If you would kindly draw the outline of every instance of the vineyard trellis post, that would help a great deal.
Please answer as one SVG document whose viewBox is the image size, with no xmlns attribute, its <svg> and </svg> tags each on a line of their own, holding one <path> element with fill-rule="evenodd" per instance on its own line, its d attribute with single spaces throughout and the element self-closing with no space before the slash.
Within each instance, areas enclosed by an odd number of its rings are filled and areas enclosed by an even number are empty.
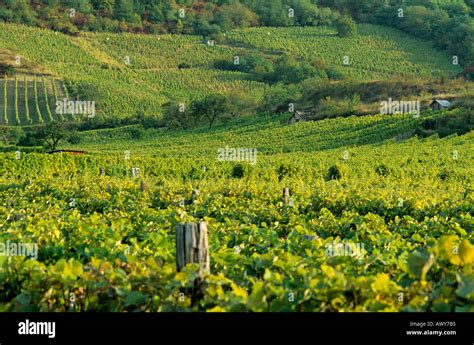
<svg viewBox="0 0 474 345">
<path fill-rule="evenodd" d="M 193 264 L 195 263 L 199 265 L 198 278 L 195 279 L 192 287 L 182 288 L 180 292 L 190 296 L 191 300 L 191 306 L 193 305 L 203 297 L 202 283 L 204 276 L 210 273 L 210 257 L 207 232 L 207 225 L 204 221 L 199 223 L 192 223 L 178 224 L 176 234 L 176 266 L 178 273 L 189 263 Z"/>
<path fill-rule="evenodd" d="M 207 225 L 205 222 L 193 223 L 178 224 L 176 232 L 176 266 L 178 273 L 189 263 L 195 263 L 199 264 L 199 273 L 200 277 L 210 273 L 210 256 L 208 242 L 208 236 Z"/>
<path fill-rule="evenodd" d="M 140 191 L 143 193 L 147 192 L 149 189 L 148 185 L 143 178 L 140 182 Z"/>
<path fill-rule="evenodd" d="M 283 191 L 283 200 L 284 204 L 289 204 L 290 198 L 290 192 L 289 188 L 284 188 Z"/>
</svg>

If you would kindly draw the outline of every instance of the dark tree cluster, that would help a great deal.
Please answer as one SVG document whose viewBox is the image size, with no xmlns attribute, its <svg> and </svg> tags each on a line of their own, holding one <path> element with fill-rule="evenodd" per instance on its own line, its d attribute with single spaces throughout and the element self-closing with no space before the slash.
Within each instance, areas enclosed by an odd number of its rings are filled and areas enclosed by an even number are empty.
<svg viewBox="0 0 474 345">
<path fill-rule="evenodd" d="M 232 119 L 239 117 L 247 116 L 255 113 L 259 105 L 255 97 L 236 90 L 229 94 L 211 94 L 204 97 L 191 100 L 185 103 L 173 100 L 163 106 L 163 117 L 158 126 L 151 124 L 148 126 L 142 122 L 142 124 L 145 128 L 150 127 L 158 127 L 165 126 L 172 129 L 186 129 L 198 126 L 207 126 L 210 130 L 216 123 L 224 123 Z"/>
<path fill-rule="evenodd" d="M 332 68 L 327 67 L 324 61 L 316 59 L 312 61 L 308 61 L 288 54 L 273 56 L 269 56 L 259 53 L 240 56 L 236 56 L 231 60 L 218 60 L 214 63 L 214 67 L 219 69 L 226 70 L 243 72 L 248 74 L 249 79 L 272 84 L 282 83 L 286 85 L 291 84 L 295 84 L 309 78 L 326 79 L 340 79 L 340 74 Z"/>
<path fill-rule="evenodd" d="M 357 22 L 369 23 L 390 26 L 397 28 L 419 38 L 432 40 L 437 48 L 447 51 L 454 56 L 458 56 L 460 66 L 474 66 L 474 0 L 445 1 L 431 0 L 360 0 L 356 1 L 350 0 L 319 0 L 318 3 L 322 6 L 326 6 L 341 13 L 349 15 Z"/>
<path fill-rule="evenodd" d="M 120 32 L 125 31 L 147 33 L 175 33 L 196 34 L 215 39 L 223 39 L 223 33 L 231 29 L 259 26 L 302 26 L 335 25 L 341 37 L 350 37 L 356 32 L 354 21 L 393 26 L 421 38 L 433 40 L 438 48 L 444 49 L 459 57 L 461 66 L 470 66 L 474 65 L 474 0 L 443 1 L 433 0 L 241 0 L 216 0 L 206 1 L 184 0 L 3 0 L 0 9 L 0 21 L 15 22 L 58 30 L 68 34 L 76 34 L 80 31 L 103 31 Z"/>
<path fill-rule="evenodd" d="M 4 0 L 5 5 L 0 8 L 0 21 L 15 22 L 58 30 L 68 34 L 75 34 L 81 31 L 105 31 L 120 32 L 124 31 L 148 33 L 176 33 L 197 34 L 214 38 L 223 38 L 222 33 L 235 28 L 240 28 L 260 26 L 283 26 L 332 25 L 340 15 L 328 8 L 320 8 L 310 0 L 269 0 L 265 1 L 249 0 L 223 0 L 203 1 L 179 0 Z"/>
</svg>

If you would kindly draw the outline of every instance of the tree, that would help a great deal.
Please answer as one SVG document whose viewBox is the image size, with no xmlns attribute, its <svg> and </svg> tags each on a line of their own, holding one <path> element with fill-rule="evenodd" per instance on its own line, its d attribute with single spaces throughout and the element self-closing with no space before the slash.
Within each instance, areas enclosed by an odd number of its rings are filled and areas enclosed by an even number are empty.
<svg viewBox="0 0 474 345">
<path fill-rule="evenodd" d="M 114 10 L 115 4 L 115 0 L 92 0 L 92 4 L 94 8 L 100 11 L 100 15 L 105 16 L 112 16 Z"/>
<path fill-rule="evenodd" d="M 184 27 L 184 25 L 181 19 L 178 19 L 176 22 L 176 24 L 174 28 L 173 33 L 178 34 L 182 32 Z"/>
<path fill-rule="evenodd" d="M 13 20 L 17 22 L 22 23 L 29 25 L 31 25 L 34 23 L 36 12 L 35 12 L 31 9 L 27 0 L 16 0 L 11 3 L 11 9 L 14 15 Z"/>
<path fill-rule="evenodd" d="M 129 0 L 118 0 L 116 4 L 116 18 L 123 21 L 133 22 L 134 18 L 133 17 L 134 14 L 133 1 Z"/>
<path fill-rule="evenodd" d="M 193 119 L 188 112 L 185 104 L 172 101 L 163 105 L 163 121 L 167 127 L 172 129 L 181 128 L 187 128 L 193 124 Z"/>
<path fill-rule="evenodd" d="M 264 98 L 260 110 L 264 112 L 277 113 L 281 113 L 289 111 L 290 103 L 295 103 L 295 100 L 299 99 L 301 95 L 296 85 L 289 85 L 277 84 L 265 90 Z"/>
<path fill-rule="evenodd" d="M 236 3 L 229 4 L 221 6 L 217 14 L 216 20 L 223 30 L 227 30 L 231 28 L 242 28 L 252 26 L 256 26 L 258 23 L 258 19 L 257 15 L 248 8 L 237 1 Z"/>
<path fill-rule="evenodd" d="M 13 11 L 5 8 L 0 8 L 0 21 L 9 21 L 13 19 L 14 15 L 13 16 Z"/>
<path fill-rule="evenodd" d="M 244 115 L 249 114 L 255 114 L 259 102 L 255 96 L 242 91 L 238 91 L 236 90 L 228 95 L 228 100 L 230 104 L 230 108 L 229 113 L 231 117 L 235 117 Z"/>
<path fill-rule="evenodd" d="M 296 59 L 289 55 L 284 55 L 277 60 L 276 65 L 274 71 L 265 75 L 265 80 L 271 83 L 282 82 L 286 84 L 291 84 L 298 83 L 303 80 L 314 77 L 318 75 L 318 70 L 309 63 L 305 61 L 300 61 Z"/>
<path fill-rule="evenodd" d="M 204 117 L 208 121 L 210 130 L 217 119 L 221 119 L 230 113 L 231 106 L 226 97 L 226 96 L 219 94 L 214 94 L 207 96 L 201 100 L 194 101 L 192 105 L 192 112 L 194 116 L 200 118 Z"/>
<path fill-rule="evenodd" d="M 17 127 L 14 127 L 0 126 L 0 142 L 8 146 L 8 145 L 12 145 L 16 144 L 21 137 L 22 133 L 23 135 L 21 128 Z"/>
<path fill-rule="evenodd" d="M 350 16 L 341 16 L 336 22 L 336 28 L 339 36 L 342 37 L 351 37 L 356 35 L 357 33 L 357 28 L 355 23 Z"/>
<path fill-rule="evenodd" d="M 150 9 L 149 11 L 149 15 L 148 17 L 151 22 L 156 24 L 160 23 L 164 21 L 164 16 L 161 7 L 157 5 L 153 5 Z"/>
<path fill-rule="evenodd" d="M 44 143 L 50 150 L 56 150 L 57 146 L 59 145 L 60 141 L 67 138 L 67 132 L 65 123 L 62 123 L 54 121 L 40 127 L 36 132 L 32 133 L 39 141 Z"/>
<path fill-rule="evenodd" d="M 9 64 L 3 63 L 5 62 L 0 62 L 0 75 L 6 75 L 11 76 L 16 74 L 16 68 L 13 66 Z"/>
<path fill-rule="evenodd" d="M 258 80 L 262 79 L 264 74 L 273 72 L 273 63 L 268 59 L 264 57 L 259 54 L 254 54 L 242 57 L 240 62 L 241 66 L 241 72 L 252 73 Z"/>
</svg>

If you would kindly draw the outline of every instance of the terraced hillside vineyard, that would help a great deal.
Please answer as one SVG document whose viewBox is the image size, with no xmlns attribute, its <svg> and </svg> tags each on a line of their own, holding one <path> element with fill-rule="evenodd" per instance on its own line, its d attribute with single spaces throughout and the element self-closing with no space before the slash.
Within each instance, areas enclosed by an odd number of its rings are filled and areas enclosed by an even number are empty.
<svg viewBox="0 0 474 345">
<path fill-rule="evenodd" d="M 396 74 L 422 77 L 455 75 L 459 72 L 459 68 L 451 63 L 450 59 L 442 54 L 433 54 L 432 47 L 429 43 L 406 36 L 392 29 L 369 25 L 362 25 L 358 27 L 359 36 L 355 38 L 339 38 L 335 30 L 330 28 L 251 28 L 230 33 L 229 39 L 260 49 L 265 49 L 289 52 L 310 59 L 318 58 L 333 66 L 337 66 L 341 68 L 342 73 L 360 79 L 388 78 Z M 343 60 L 347 56 L 347 63 Z M 410 54 L 416 50 L 416 54 Z"/>
<path fill-rule="evenodd" d="M 215 61 L 224 60 L 232 63 L 235 56 L 244 56 L 261 50 L 277 54 L 285 51 L 307 60 L 319 59 L 343 75 L 364 79 L 389 79 L 396 76 L 441 77 L 453 76 L 461 72 L 460 65 L 453 65 L 448 55 L 434 50 L 430 44 L 416 39 L 392 29 L 369 25 L 359 25 L 360 36 L 356 39 L 339 38 L 332 28 L 259 28 L 233 31 L 228 34 L 228 42 L 210 46 L 203 37 L 180 35 L 168 35 L 148 36 L 132 34 L 88 33 L 75 38 L 56 32 L 9 24 L 1 24 L 0 37 L 0 48 L 10 49 L 28 60 L 45 66 L 55 77 L 73 85 L 82 85 L 90 91 L 82 95 L 81 99 L 94 100 L 97 104 L 98 112 L 104 116 L 127 117 L 137 114 L 160 115 L 162 111 L 161 106 L 169 100 L 185 102 L 216 92 L 229 93 L 241 92 L 262 99 L 266 84 L 248 79 L 246 73 L 219 70 L 214 68 Z M 49 120 L 48 109 L 41 109 L 45 121 Z M 20 114 L 20 118 L 25 118 L 25 114 Z"/>
<path fill-rule="evenodd" d="M 3 91 L 3 97 L 2 108 L 4 116 L 0 118 L 0 125 L 30 125 L 39 124 L 56 120 L 63 120 L 64 116 L 56 111 L 56 101 L 67 99 L 61 81 L 51 77 L 28 76 L 23 78 L 5 78 L 0 81 L 1 88 Z M 66 114 L 67 120 L 75 120 L 74 116 Z"/>
</svg>

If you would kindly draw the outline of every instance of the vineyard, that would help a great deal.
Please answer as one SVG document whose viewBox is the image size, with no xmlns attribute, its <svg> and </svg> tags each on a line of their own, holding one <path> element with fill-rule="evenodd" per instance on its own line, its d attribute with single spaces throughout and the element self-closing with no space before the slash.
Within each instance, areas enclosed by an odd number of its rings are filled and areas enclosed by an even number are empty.
<svg viewBox="0 0 474 345">
<path fill-rule="evenodd" d="M 0 309 L 6 311 L 392 311 L 474 311 L 473 184 L 473 134 L 399 141 L 392 138 L 410 131 L 421 120 L 405 115 L 379 115 L 328 120 L 291 126 L 281 125 L 281 119 L 258 119 L 239 126 L 177 133 L 151 129 L 144 141 L 129 140 L 123 128 L 87 132 L 87 155 L 77 156 L 16 152 L 0 153 L 0 242 L 38 243 L 37 259 L 0 255 Z M 202 283 L 203 294 L 198 300 L 186 293 L 194 285 L 197 267 L 190 264 L 178 274 L 175 267 L 175 230 L 178 223 L 201 221 L 208 223 L 211 270 Z M 219 162 L 216 158 L 216 150 L 225 146 L 258 148 L 258 163 Z M 333 249 L 342 248 L 362 247 L 361 255 L 342 255 Z M 282 202 L 282 188 L 291 188 L 291 198 L 288 203 Z M 141 168 L 142 178 L 133 177 L 130 170 L 135 167 Z M 189 203 L 192 191 L 198 189 L 199 195 Z"/>
<path fill-rule="evenodd" d="M 453 65 L 450 57 L 438 52 L 433 51 L 432 45 L 428 42 L 411 37 L 389 28 L 369 25 L 358 25 L 358 38 L 338 38 L 334 29 L 308 28 L 251 28 L 230 33 L 229 39 L 261 49 L 270 49 L 278 51 L 284 51 L 310 59 L 317 58 L 325 61 L 328 65 L 340 67 L 343 74 L 362 80 L 379 78 L 383 79 L 397 74 L 407 76 L 427 77 L 434 76 L 453 76 L 460 72 L 459 66 Z"/>
<path fill-rule="evenodd" d="M 18 56 L 41 66 L 52 75 L 79 92 L 80 99 L 97 103 L 98 113 L 105 117 L 111 116 L 122 118 L 142 114 L 158 116 L 162 113 L 162 105 L 170 100 L 185 102 L 217 92 L 226 94 L 243 93 L 261 100 L 269 85 L 249 79 L 246 73 L 219 70 L 214 67 L 215 62 L 221 60 L 232 62 L 234 56 L 241 56 L 261 51 L 275 55 L 287 52 L 305 60 L 320 59 L 329 67 L 338 69 L 343 76 L 364 80 L 377 79 L 389 79 L 395 76 L 448 77 L 455 75 L 461 71 L 460 67 L 452 64 L 452 58 L 432 48 L 431 43 L 418 40 L 393 29 L 368 25 L 359 25 L 359 36 L 355 39 L 339 38 L 332 28 L 260 28 L 230 31 L 226 36 L 226 40 L 210 47 L 200 36 L 174 35 L 151 35 L 100 33 L 83 33 L 77 37 L 71 37 L 57 32 L 13 24 L 0 24 L 0 49 L 12 50 Z M 1 103 L 2 111 L 1 122 L 10 125 L 48 122 L 54 115 L 51 111 L 52 99 L 57 96 L 49 90 L 50 81 L 46 82 L 46 94 L 40 77 L 34 90 L 29 90 L 28 97 L 38 94 L 39 109 L 35 106 L 36 101 L 28 102 L 28 114 L 19 100 L 18 119 L 16 112 L 15 80 L 9 80 Z M 23 97 L 23 82 L 20 76 L 18 97 Z"/>
<path fill-rule="evenodd" d="M 50 77 L 26 76 L 12 78 L 4 78 L 0 80 L 0 88 L 3 101 L 0 104 L 0 112 L 2 115 L 0 118 L 0 125 L 32 125 L 46 123 L 55 120 L 67 120 L 74 121 L 79 119 L 70 114 L 64 114 L 56 113 L 56 102 L 69 97 L 66 94 L 65 86 L 60 80 Z"/>
<path fill-rule="evenodd" d="M 190 2 L 197 21 L 172 19 L 172 11 L 160 12 L 165 2 L 147 2 L 142 16 L 126 15 L 128 2 L 118 0 L 111 20 L 105 15 L 109 7 L 100 8 L 101 21 L 78 11 L 78 16 L 42 24 L 62 32 L 0 22 L 0 311 L 5 312 L 248 312 L 474 312 L 474 155 L 472 84 L 463 69 L 469 63 L 446 53 L 460 47 L 462 58 L 471 50 L 450 40 L 461 36 L 452 34 L 433 42 L 455 22 L 432 16 L 443 23 L 439 32 L 418 24 L 427 32 L 414 36 L 409 35 L 424 7 L 410 5 L 402 32 L 392 27 L 356 23 L 342 12 L 325 28 L 296 15 L 300 26 L 261 27 L 267 11 L 258 5 L 259 16 L 235 2 Z M 94 102 L 94 114 L 81 123 L 73 101 Z M 38 14 L 35 25 L 62 7 L 31 2 Z M 446 7 L 467 23 L 468 9 L 459 4 Z M 104 26 L 104 30 L 74 31 L 75 25 Z M 142 29 L 122 19 L 144 19 Z M 0 16 L 16 16 L 7 4 Z M 141 34 L 154 32 L 191 32 L 196 34 Z M 229 23 L 220 20 L 228 17 L 220 10 L 236 14 Z M 211 21 L 200 15 L 214 7 Z M 380 111 L 381 102 L 397 104 Z M 466 24 L 466 46 L 470 43 Z"/>
</svg>

